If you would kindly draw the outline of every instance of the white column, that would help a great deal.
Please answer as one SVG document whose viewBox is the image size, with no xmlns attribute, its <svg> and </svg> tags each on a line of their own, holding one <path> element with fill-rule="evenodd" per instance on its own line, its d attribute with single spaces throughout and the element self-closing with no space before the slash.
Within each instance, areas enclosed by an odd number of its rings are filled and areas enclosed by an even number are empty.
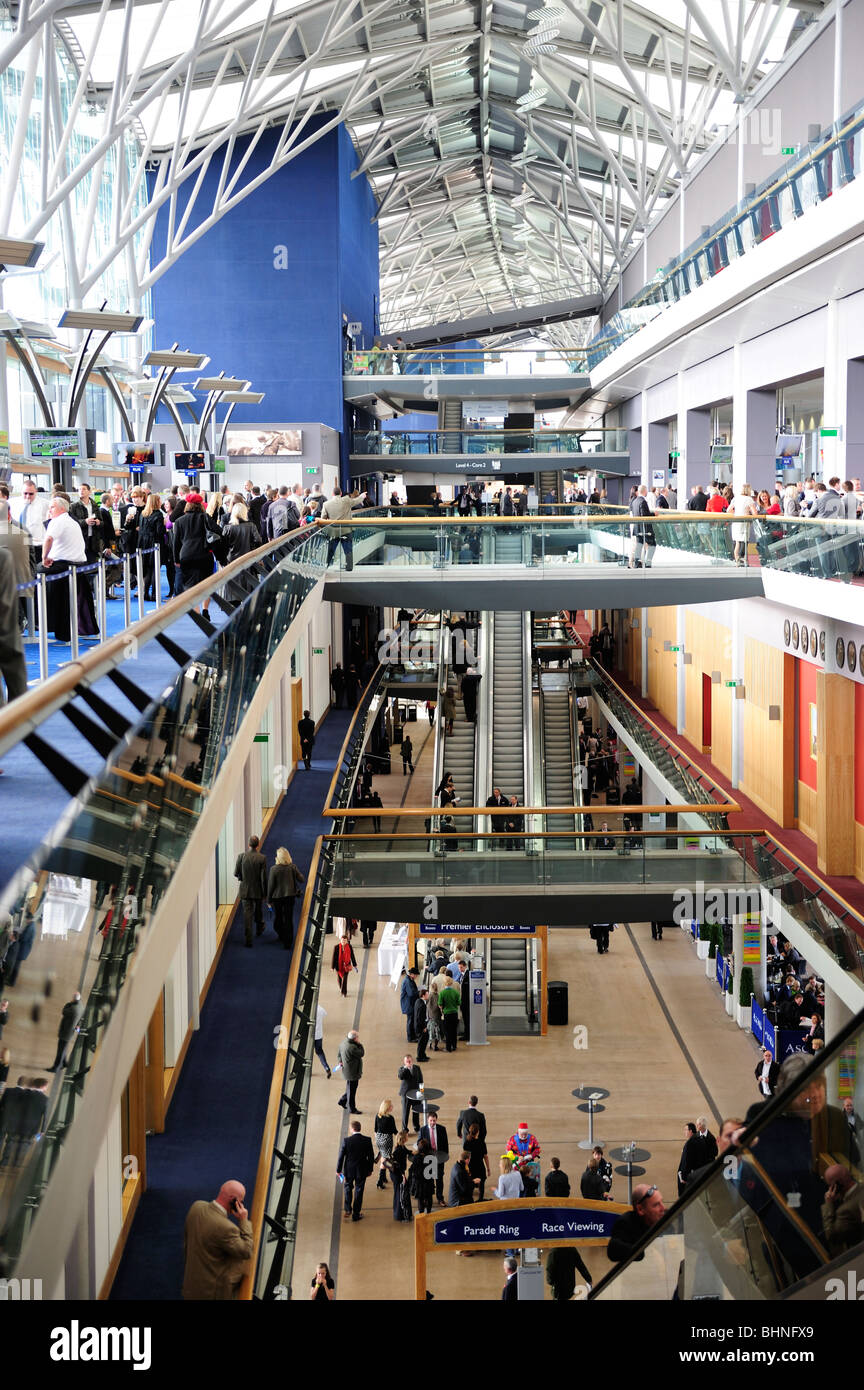
<svg viewBox="0 0 864 1390">
<path fill-rule="evenodd" d="M 745 922 L 745 916 L 735 914 L 732 919 L 732 947 L 734 968 L 733 973 L 733 999 L 736 1007 L 738 1003 L 740 980 L 742 967 L 743 953 L 743 933 Z"/>
<path fill-rule="evenodd" d="M 750 483 L 755 492 L 763 487 L 773 491 L 775 485 L 776 411 L 776 390 L 748 389 L 744 376 L 743 352 L 740 343 L 733 346 L 733 486 L 736 491 L 746 482 Z"/>
<path fill-rule="evenodd" d="M 740 784 L 743 765 L 743 749 L 742 745 L 744 701 L 736 698 L 733 690 L 731 704 L 731 786 L 737 789 Z M 731 672 L 730 679 L 743 680 L 743 639 L 740 626 L 740 605 L 734 603 L 730 605 L 731 625 Z"/>
<path fill-rule="evenodd" d="M 834 30 L 833 77 L 833 108 L 832 121 L 837 122 L 843 114 L 842 107 L 843 42 L 844 30 L 844 6 L 845 0 L 835 0 Z"/>
<path fill-rule="evenodd" d="M 643 768 L 642 777 L 642 804 L 647 805 L 665 805 L 667 801 L 665 792 L 659 784 L 653 779 L 652 775 Z M 664 829 L 666 825 L 666 814 L 660 813 L 648 815 L 643 822 L 645 829 Z"/>
<path fill-rule="evenodd" d="M 683 175 L 679 187 L 679 254 L 683 253 L 686 245 L 685 236 L 685 220 L 686 216 L 685 193 L 685 184 Z"/>
<path fill-rule="evenodd" d="M 8 395 L 8 382 L 7 378 L 9 361 L 7 349 L 7 341 L 4 337 L 0 337 L 0 432 L 9 433 L 10 429 Z M 2 311 L 4 303 L 3 292 L 3 280 L 0 276 L 0 311 Z"/>
<path fill-rule="evenodd" d="M 678 734 L 684 734 L 686 721 L 686 669 L 684 660 L 685 652 L 686 620 L 686 608 L 682 605 L 678 605 L 676 611 L 676 644 L 679 649 L 677 654 L 676 673 L 676 727 Z"/>
<path fill-rule="evenodd" d="M 705 488 L 711 477 L 711 412 L 709 408 L 688 410 L 686 406 L 685 372 L 678 372 L 678 399 L 677 422 L 679 455 L 678 464 L 678 497 L 679 511 L 686 507 L 692 485 L 700 484 Z"/>
</svg>

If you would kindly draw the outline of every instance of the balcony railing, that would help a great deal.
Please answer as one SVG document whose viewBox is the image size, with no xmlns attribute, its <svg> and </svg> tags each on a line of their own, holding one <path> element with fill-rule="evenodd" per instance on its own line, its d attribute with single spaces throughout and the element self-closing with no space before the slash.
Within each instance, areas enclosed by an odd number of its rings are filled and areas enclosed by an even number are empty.
<svg viewBox="0 0 864 1390">
<path fill-rule="evenodd" d="M 355 431 L 352 440 L 352 454 L 365 456 L 444 455 L 464 454 L 493 455 L 518 454 L 586 454 L 586 467 L 590 466 L 590 454 L 628 453 L 628 430 L 591 428 L 582 430 L 484 430 L 480 429 Z"/>
<path fill-rule="evenodd" d="M 346 352 L 344 358 L 344 373 L 350 376 L 373 375 L 434 375 L 539 376 L 582 374 L 586 372 L 586 349 L 560 349 L 538 353 L 536 349 L 516 349 L 500 350 L 455 346 L 431 350 L 376 348 Z"/>
<path fill-rule="evenodd" d="M 681 253 L 659 270 L 653 279 L 613 315 L 587 348 L 587 368 L 592 371 L 603 359 L 672 304 L 677 303 L 747 253 L 859 175 L 864 165 L 864 104 L 860 104 L 783 163 L 753 193 L 722 214 L 712 226 Z"/>
</svg>

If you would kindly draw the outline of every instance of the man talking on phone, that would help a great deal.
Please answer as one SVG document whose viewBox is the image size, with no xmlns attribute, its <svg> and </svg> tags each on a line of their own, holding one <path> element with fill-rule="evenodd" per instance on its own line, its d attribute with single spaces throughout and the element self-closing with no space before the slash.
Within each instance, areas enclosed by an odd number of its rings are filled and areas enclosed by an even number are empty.
<svg viewBox="0 0 864 1390">
<path fill-rule="evenodd" d="M 230 1301 L 234 1299 L 252 1255 L 253 1241 L 252 1228 L 244 1202 L 245 1188 L 240 1182 L 232 1180 L 223 1184 L 216 1198 L 211 1201 L 200 1200 L 193 1203 L 187 1215 L 184 1233 L 185 1266 L 182 1294 L 184 1300 Z"/>
</svg>

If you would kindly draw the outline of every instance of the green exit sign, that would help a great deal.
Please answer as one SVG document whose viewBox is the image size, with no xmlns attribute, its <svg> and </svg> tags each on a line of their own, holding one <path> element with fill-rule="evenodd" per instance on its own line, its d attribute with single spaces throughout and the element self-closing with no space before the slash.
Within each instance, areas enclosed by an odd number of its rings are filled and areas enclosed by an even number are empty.
<svg viewBox="0 0 864 1390">
<path fill-rule="evenodd" d="M 313 648 L 313 655 L 324 655 L 324 648 Z"/>
<path fill-rule="evenodd" d="M 318 467 L 305 467 L 305 473 L 313 475 L 318 473 Z"/>
<path fill-rule="evenodd" d="M 680 456 L 680 450 L 674 449 L 670 451 L 669 457 L 672 459 L 678 459 Z"/>
<path fill-rule="evenodd" d="M 786 147 L 782 147 L 781 152 L 784 155 L 794 155 L 796 152 L 796 147 L 792 146 L 788 146 Z"/>
<path fill-rule="evenodd" d="M 728 680 L 724 682 L 725 687 L 730 688 L 735 688 L 738 683 L 736 680 Z"/>
<path fill-rule="evenodd" d="M 840 438 L 840 427 L 827 427 L 825 428 L 820 428 L 820 438 Z"/>
</svg>

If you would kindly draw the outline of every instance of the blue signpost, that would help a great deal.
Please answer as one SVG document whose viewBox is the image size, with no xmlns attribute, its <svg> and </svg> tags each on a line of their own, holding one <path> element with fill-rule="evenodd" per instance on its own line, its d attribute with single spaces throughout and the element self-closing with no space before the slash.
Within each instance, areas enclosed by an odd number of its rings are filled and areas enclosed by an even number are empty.
<svg viewBox="0 0 864 1390">
<path fill-rule="evenodd" d="M 612 1227 L 620 1214 L 620 1210 L 557 1208 L 534 1208 L 529 1202 L 521 1201 L 508 1210 L 488 1212 L 481 1208 L 474 1214 L 437 1220 L 434 1229 L 434 1245 L 450 1245 L 465 1247 L 475 1244 L 502 1244 L 516 1247 L 547 1243 L 551 1240 L 562 1242 L 591 1239 L 607 1240 Z"/>
</svg>

